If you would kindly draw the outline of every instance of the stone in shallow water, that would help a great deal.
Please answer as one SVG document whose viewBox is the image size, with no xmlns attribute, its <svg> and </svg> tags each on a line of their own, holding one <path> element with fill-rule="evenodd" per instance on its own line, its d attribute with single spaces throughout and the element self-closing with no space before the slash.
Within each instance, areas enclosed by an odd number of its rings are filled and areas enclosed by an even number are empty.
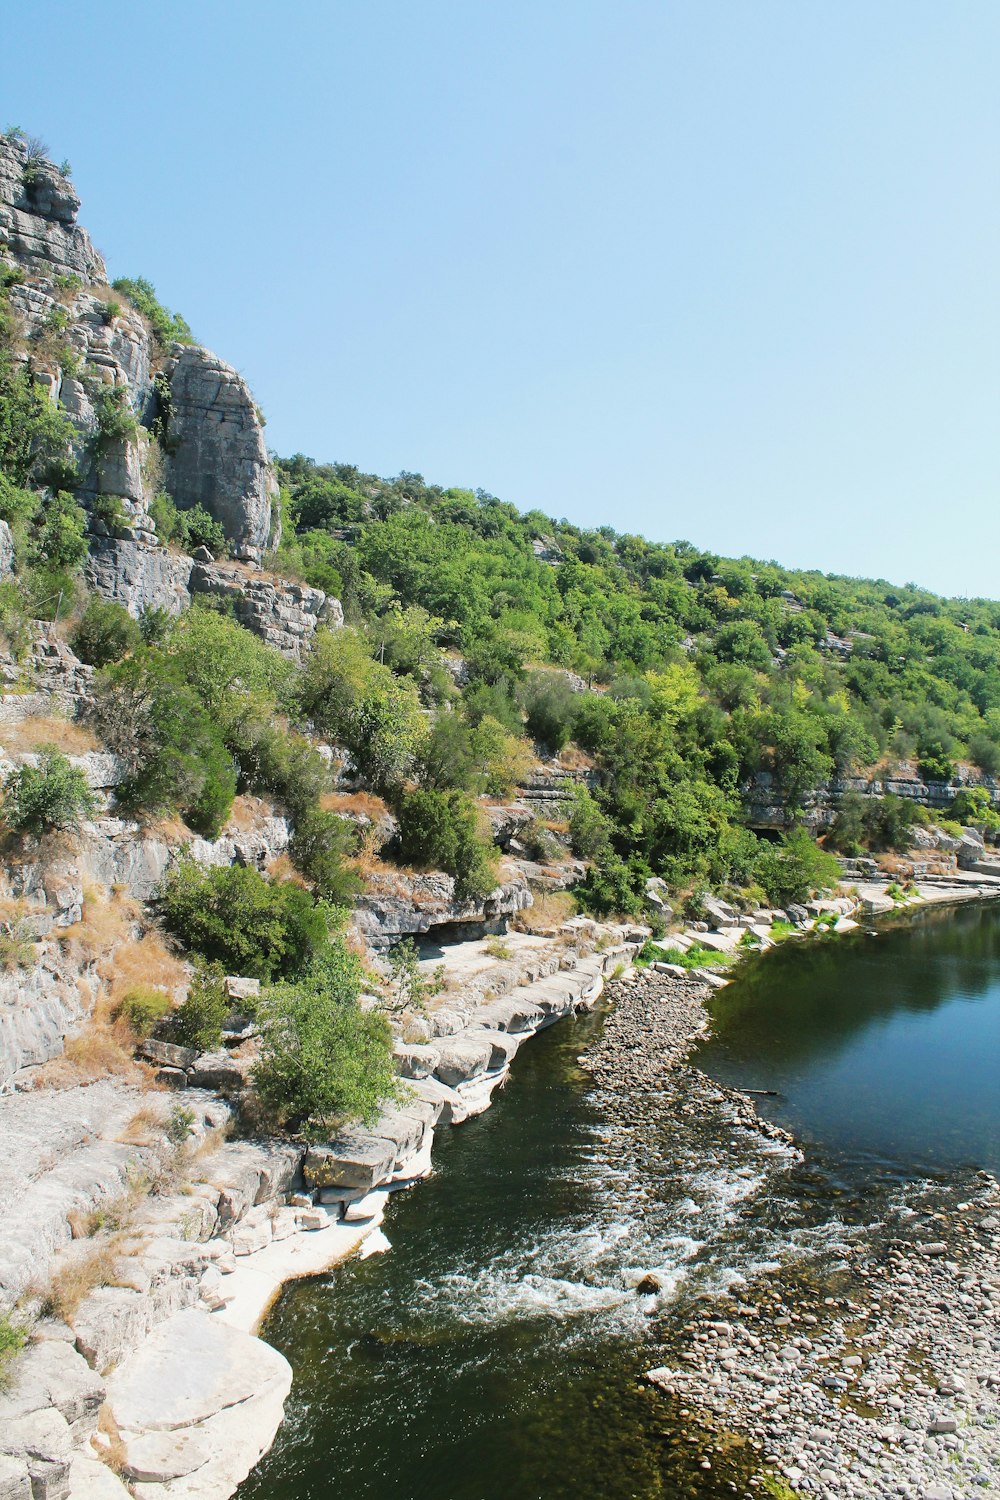
<svg viewBox="0 0 1000 1500">
<path fill-rule="evenodd" d="M 290 1385 L 291 1369 L 284 1357 L 264 1342 L 216 1320 L 201 1311 L 190 1309 L 177 1313 L 159 1326 L 114 1372 L 108 1382 L 108 1400 L 119 1427 L 134 1431 L 173 1431 L 205 1420 L 214 1414 L 277 1387 Z"/>
</svg>

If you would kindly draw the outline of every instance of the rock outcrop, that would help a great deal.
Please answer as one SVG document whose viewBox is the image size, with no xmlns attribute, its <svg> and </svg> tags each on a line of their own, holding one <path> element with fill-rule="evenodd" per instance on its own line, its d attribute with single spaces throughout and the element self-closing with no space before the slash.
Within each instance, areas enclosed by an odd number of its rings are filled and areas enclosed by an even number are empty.
<svg viewBox="0 0 1000 1500">
<path fill-rule="evenodd" d="M 221 523 L 238 559 L 259 561 L 272 536 L 272 501 L 278 490 L 267 454 L 260 417 L 246 383 L 236 371 L 203 348 L 194 345 L 180 350 L 170 369 L 170 410 L 167 470 L 167 486 L 181 510 L 200 504 Z"/>
<path fill-rule="evenodd" d="M 47 160 L 32 160 L 25 143 L 5 138 L 0 144 L 0 235 L 16 259 L 45 273 L 74 274 L 91 281 L 103 281 L 106 277 L 104 265 L 86 233 L 75 221 L 80 201 L 71 183 Z"/>
<path fill-rule="evenodd" d="M 280 539 L 273 504 L 278 489 L 263 436 L 263 420 L 245 380 L 231 366 L 198 344 L 162 346 L 144 316 L 108 286 L 104 264 L 76 219 L 80 199 L 54 165 L 32 155 L 21 141 L 0 138 L 0 252 L 20 270 L 23 279 L 9 288 L 9 303 L 23 336 L 21 346 L 38 383 L 73 423 L 73 454 L 80 476 L 79 499 L 90 512 L 90 554 L 85 569 L 88 587 L 138 616 L 147 608 L 179 613 L 196 593 L 222 595 L 233 600 L 235 617 L 290 657 L 300 655 L 320 620 L 335 626 L 344 621 L 339 603 L 320 591 L 251 572 Z M 181 511 L 200 505 L 221 524 L 235 564 L 200 562 L 162 546 L 149 512 L 150 501 L 163 485 Z M 9 571 L 13 554 L 10 535 L 0 535 L 0 572 Z M 109 405 L 124 418 L 125 434 L 106 423 Z M 114 500 L 118 516 L 107 521 L 107 500 Z"/>
<path fill-rule="evenodd" d="M 481 901 L 465 902 L 456 899 L 454 878 L 439 871 L 409 874 L 402 871 L 375 872 L 368 877 L 364 893 L 357 899 L 353 913 L 353 924 L 371 946 L 382 949 L 399 938 L 427 932 L 436 927 L 456 923 L 480 926 L 495 923 L 531 906 L 533 899 L 527 878 L 520 870 L 508 869 L 498 886 Z"/>
</svg>

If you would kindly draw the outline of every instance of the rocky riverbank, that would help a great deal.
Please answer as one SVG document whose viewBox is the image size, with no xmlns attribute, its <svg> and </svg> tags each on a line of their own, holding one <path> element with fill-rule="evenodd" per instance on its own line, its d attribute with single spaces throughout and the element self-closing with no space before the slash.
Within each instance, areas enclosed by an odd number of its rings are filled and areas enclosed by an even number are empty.
<svg viewBox="0 0 1000 1500">
<path fill-rule="evenodd" d="M 30 1320 L 31 1341 L 11 1366 L 9 1388 L 0 1392 L 0 1498 L 8 1500 L 159 1500 L 226 1500 L 270 1445 L 280 1423 L 293 1372 L 285 1359 L 253 1334 L 272 1300 L 289 1279 L 317 1274 L 361 1248 L 387 1248 L 378 1230 L 389 1194 L 429 1174 L 435 1126 L 459 1122 L 488 1108 L 520 1045 L 537 1031 L 596 1002 L 608 976 L 628 966 L 648 932 L 576 921 L 553 940 L 511 935 L 504 963 L 495 962 L 480 943 L 456 945 L 451 988 L 425 1020 L 426 1041 L 396 1045 L 401 1095 L 368 1130 L 352 1127 L 322 1146 L 225 1139 L 231 1107 L 203 1088 L 148 1092 L 115 1079 L 63 1090 L 34 1089 L 0 1099 L 0 1124 L 11 1144 L 0 1172 L 0 1295 Z"/>
<path fill-rule="evenodd" d="M 1000 1188 L 987 1173 L 957 1183 L 914 1185 L 880 1206 L 878 1223 L 834 1224 L 821 1257 L 790 1258 L 712 1300 L 683 1305 L 684 1326 L 663 1307 L 663 1363 L 648 1373 L 680 1416 L 695 1466 L 732 1473 L 731 1488 L 834 1497 L 902 1496 L 906 1500 L 961 1500 L 998 1491 L 1000 1476 Z M 616 1005 L 598 1042 L 583 1061 L 593 1073 L 610 1118 L 637 1133 L 649 1126 L 650 1110 L 714 1116 L 719 1132 L 739 1127 L 769 1142 L 790 1142 L 786 1133 L 760 1117 L 751 1098 L 716 1084 L 686 1061 L 692 1045 L 707 1028 L 706 985 L 647 969 L 616 986 Z"/>
</svg>

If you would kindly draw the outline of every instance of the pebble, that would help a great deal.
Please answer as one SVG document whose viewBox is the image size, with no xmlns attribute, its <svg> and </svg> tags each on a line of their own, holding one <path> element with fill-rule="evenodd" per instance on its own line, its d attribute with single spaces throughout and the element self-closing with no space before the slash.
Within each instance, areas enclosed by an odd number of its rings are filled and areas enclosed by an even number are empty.
<svg viewBox="0 0 1000 1500">
<path fill-rule="evenodd" d="M 886 1222 L 835 1246 L 811 1296 L 775 1262 L 739 1290 L 739 1300 L 688 1312 L 687 1329 L 669 1349 L 671 1385 L 681 1360 L 686 1413 L 692 1425 L 741 1432 L 766 1466 L 779 1472 L 799 1493 L 848 1500 L 969 1500 L 973 1494 L 1000 1494 L 1000 1188 L 990 1173 L 976 1173 L 952 1184 L 914 1184 Z M 730 1138 L 732 1118 L 767 1141 L 792 1144 L 788 1134 L 759 1118 L 752 1099 L 708 1081 L 685 1061 L 692 1043 L 705 1029 L 704 989 L 692 980 L 647 972 L 619 994 L 602 1039 L 585 1060 L 623 1120 L 643 1128 L 635 1097 L 644 1093 L 679 1114 L 717 1114 L 721 1141 Z M 942 1396 L 959 1405 L 962 1419 L 940 1409 Z M 809 1339 L 794 1337 L 807 1324 Z"/>
</svg>

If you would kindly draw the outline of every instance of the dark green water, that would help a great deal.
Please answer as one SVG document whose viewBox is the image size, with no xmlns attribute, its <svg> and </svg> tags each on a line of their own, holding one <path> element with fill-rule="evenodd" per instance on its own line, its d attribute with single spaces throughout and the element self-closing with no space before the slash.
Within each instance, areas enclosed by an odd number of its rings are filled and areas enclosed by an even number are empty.
<svg viewBox="0 0 1000 1500">
<path fill-rule="evenodd" d="M 563 1022 L 521 1049 L 510 1085 L 487 1115 L 438 1136 L 434 1177 L 392 1201 L 384 1227 L 392 1248 L 285 1291 L 264 1331 L 296 1369 L 286 1422 L 274 1447 L 240 1492 L 241 1500 L 309 1500 L 342 1495 L 354 1500 L 628 1500 L 689 1496 L 717 1500 L 746 1475 L 714 1455 L 711 1471 L 699 1468 L 705 1442 L 687 1442 L 694 1426 L 639 1381 L 695 1298 L 724 1299 L 762 1269 L 816 1263 L 865 1230 L 882 1197 L 906 1192 L 906 1179 L 1000 1162 L 1000 907 L 928 913 L 882 934 L 795 945 L 753 965 L 716 1002 L 717 1030 L 696 1060 L 720 1080 L 781 1092 L 760 1104 L 802 1134 L 805 1160 L 739 1128 L 709 1085 L 690 1115 L 640 1100 L 629 1119 L 612 1121 L 576 1060 L 602 1022 L 598 1016 Z M 666 1290 L 659 1302 L 636 1295 L 636 1282 L 653 1269 Z"/>
</svg>

